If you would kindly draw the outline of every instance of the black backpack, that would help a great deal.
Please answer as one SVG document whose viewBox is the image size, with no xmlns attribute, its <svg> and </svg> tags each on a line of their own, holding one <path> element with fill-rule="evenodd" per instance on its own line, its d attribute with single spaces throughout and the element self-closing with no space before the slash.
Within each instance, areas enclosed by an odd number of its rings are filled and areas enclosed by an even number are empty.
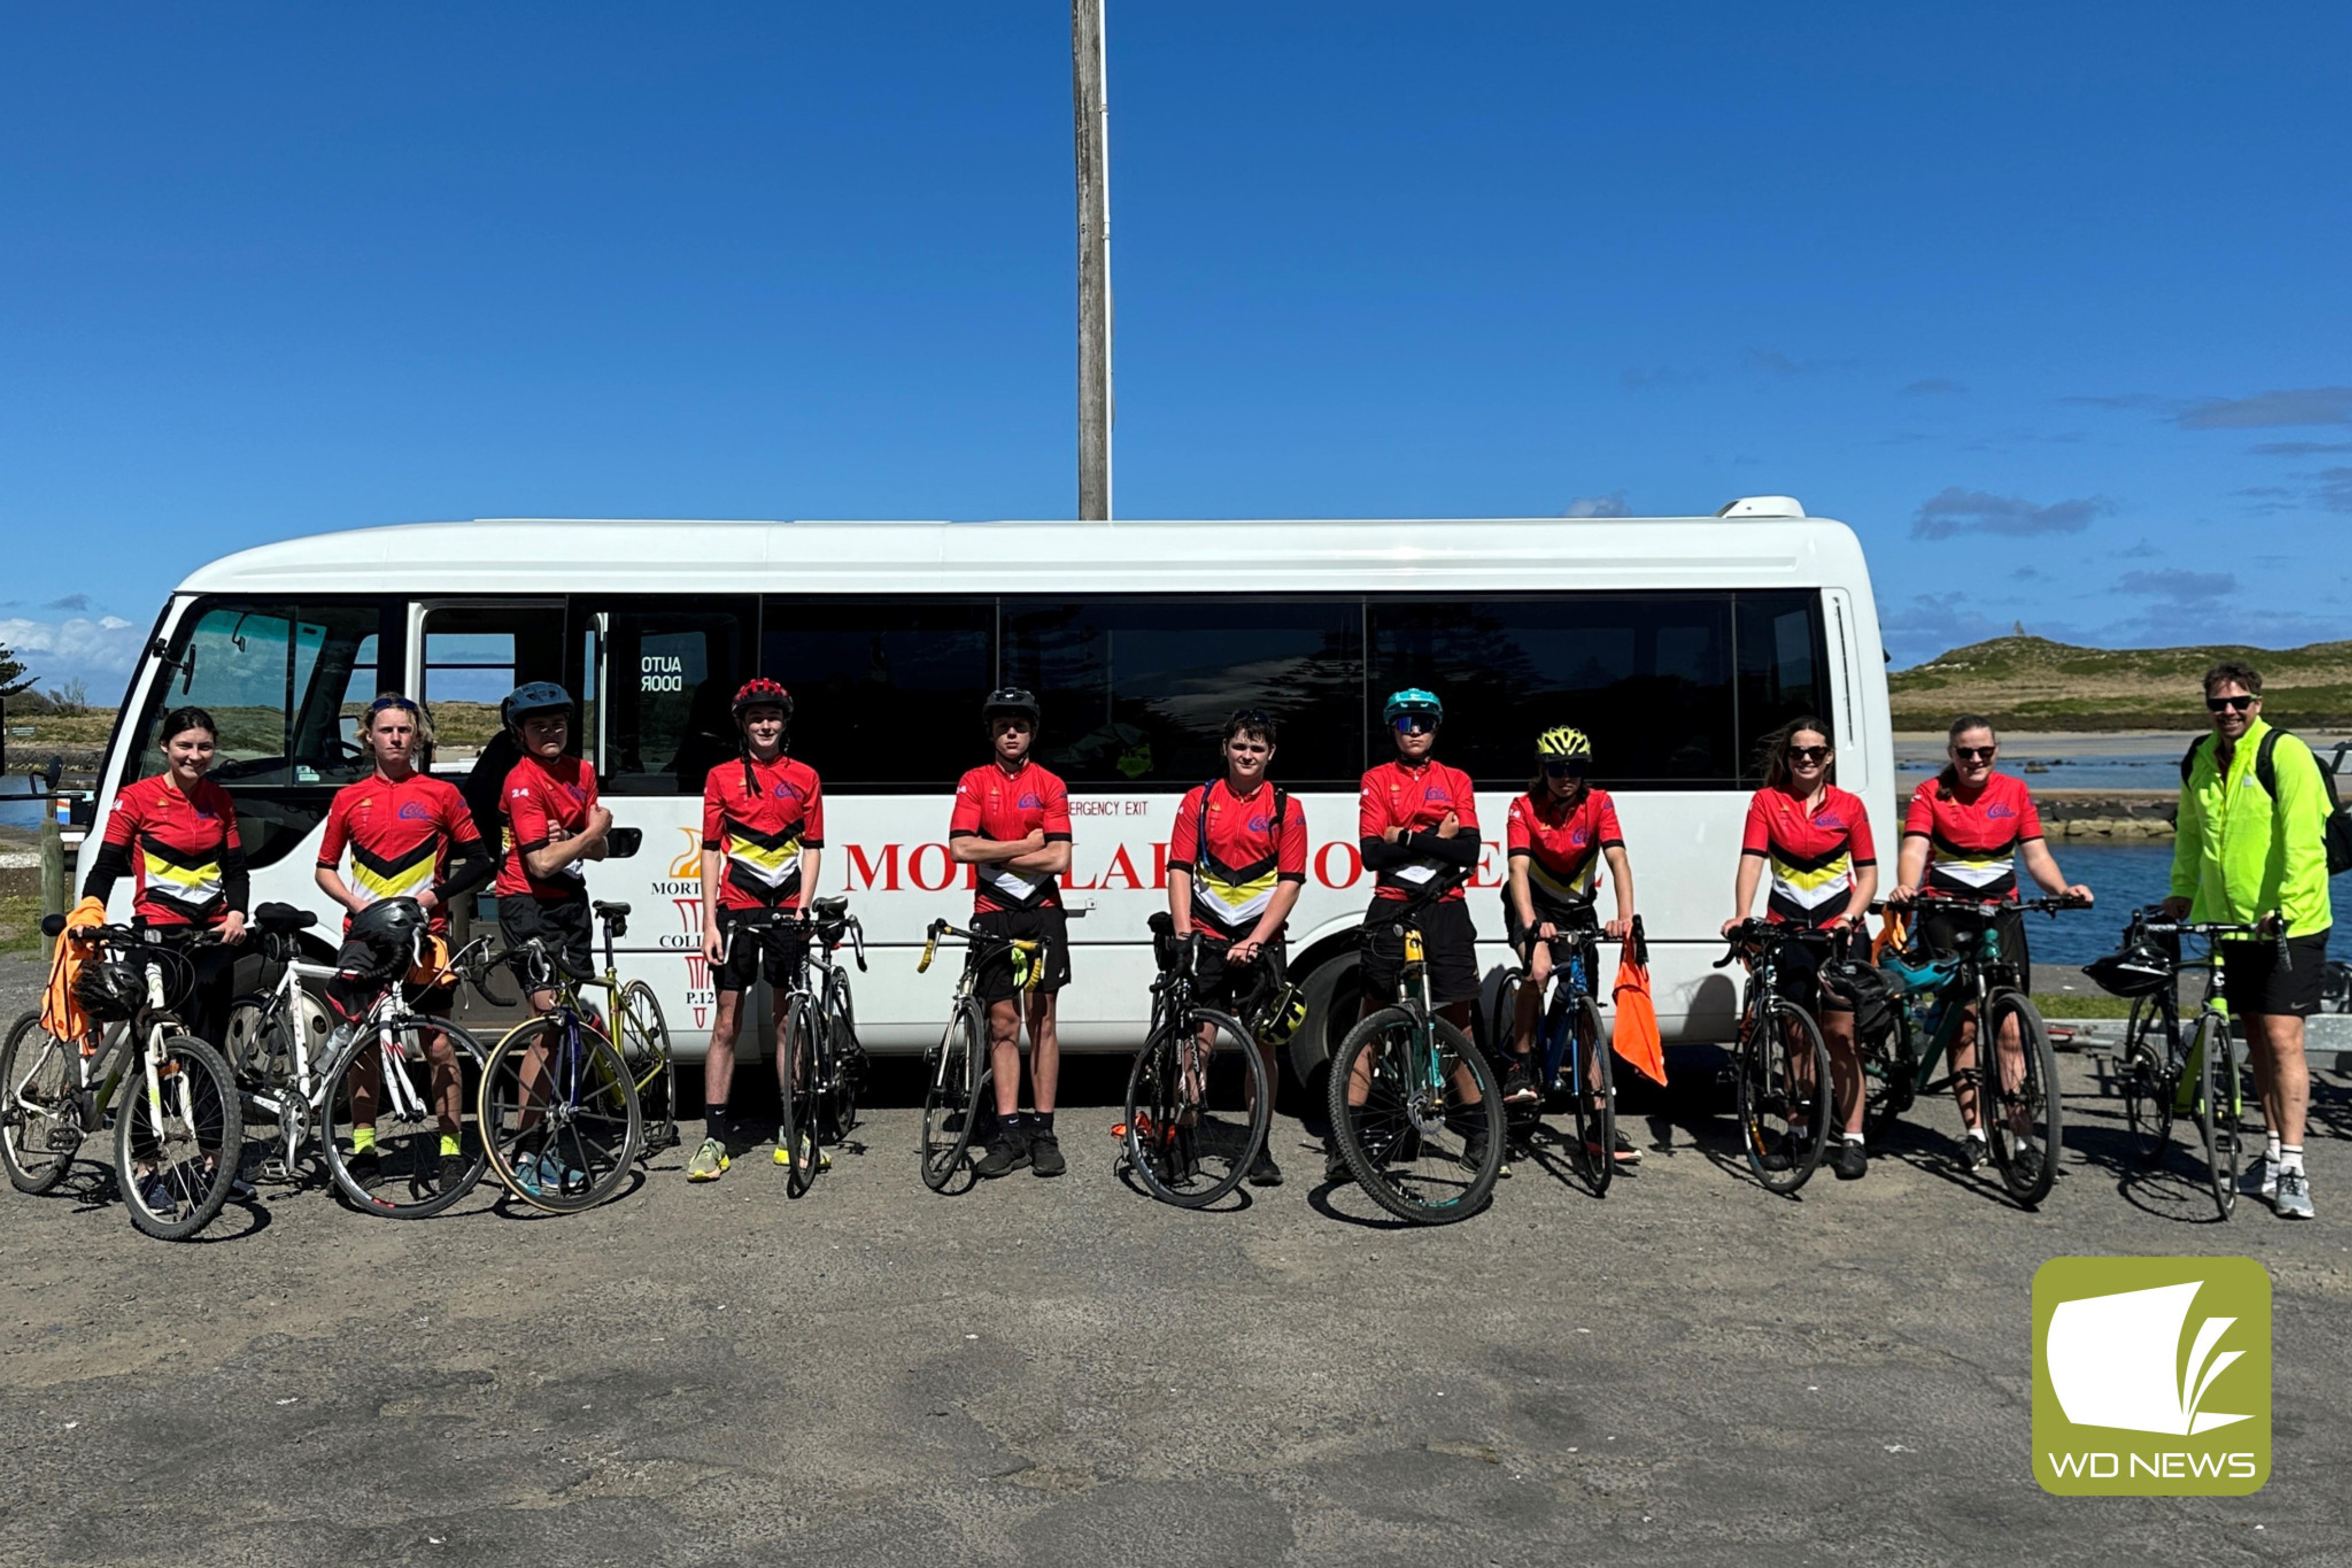
<svg viewBox="0 0 2352 1568">
<path fill-rule="evenodd" d="M 2319 764 L 2315 752 L 2313 758 L 2327 796 L 2328 810 L 2323 831 L 2323 842 L 2328 875 L 2335 876 L 2352 869 L 2352 815 L 2348 815 L 2337 791 L 2335 773 L 2330 767 Z M 2289 732 L 2274 725 L 2267 730 L 2258 746 L 2254 765 L 2255 780 L 2274 803 L 2277 798 L 2277 773 L 2273 756 L 2278 740 Z M 2188 785 L 2198 750 L 2210 737 L 2200 737 L 2184 754 L 2179 766 L 2183 785 Z"/>
</svg>

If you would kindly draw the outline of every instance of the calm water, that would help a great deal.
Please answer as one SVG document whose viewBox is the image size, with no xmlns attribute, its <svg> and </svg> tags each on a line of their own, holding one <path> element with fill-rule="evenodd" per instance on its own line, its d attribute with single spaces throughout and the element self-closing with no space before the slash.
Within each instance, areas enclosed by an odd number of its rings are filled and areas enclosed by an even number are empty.
<svg viewBox="0 0 2352 1568">
<path fill-rule="evenodd" d="M 2114 949 L 2132 910 L 2160 901 L 2168 892 L 2173 847 L 2168 841 L 2096 846 L 2061 842 L 2052 848 L 2068 879 L 2090 886 L 2098 901 L 2090 910 L 2062 912 L 2053 917 L 2029 917 L 2029 933 L 2033 962 L 2080 965 Z M 2352 915 L 2352 876 L 2333 879 L 2331 891 L 2337 929 L 2344 930 Z"/>
</svg>

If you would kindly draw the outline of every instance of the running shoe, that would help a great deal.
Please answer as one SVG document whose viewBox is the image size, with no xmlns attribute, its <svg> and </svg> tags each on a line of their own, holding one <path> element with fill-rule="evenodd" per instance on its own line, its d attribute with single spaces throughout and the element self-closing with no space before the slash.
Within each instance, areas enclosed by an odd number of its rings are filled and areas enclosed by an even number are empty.
<svg viewBox="0 0 2352 1568">
<path fill-rule="evenodd" d="M 687 1177 L 689 1182 L 699 1183 L 715 1181 L 730 1167 L 731 1162 L 722 1142 L 715 1138 L 705 1138 L 687 1165 Z"/>
<path fill-rule="evenodd" d="M 436 1190 L 441 1193 L 454 1192 L 463 1185 L 471 1168 L 471 1162 L 460 1154 L 445 1154 L 440 1157 Z"/>
<path fill-rule="evenodd" d="M 141 1204 L 154 1217 L 163 1221 L 176 1218 L 179 1205 L 176 1193 L 160 1171 L 149 1174 L 141 1184 L 139 1191 Z"/>
<path fill-rule="evenodd" d="M 1612 1156 L 1617 1164 L 1625 1165 L 1639 1163 L 1643 1157 L 1642 1152 L 1621 1128 L 1614 1131 Z"/>
<path fill-rule="evenodd" d="M 1969 1173 L 1982 1169 L 1990 1160 L 1989 1142 L 1982 1131 L 1970 1131 L 1964 1139 L 1961 1158 L 1962 1168 Z"/>
<path fill-rule="evenodd" d="M 343 1162 L 344 1169 L 352 1181 L 363 1189 L 372 1189 L 381 1183 L 382 1175 L 380 1156 L 375 1147 L 372 1145 L 366 1149 L 358 1151 L 347 1156 Z"/>
<path fill-rule="evenodd" d="M 1029 1159 L 1034 1174 L 1039 1177 L 1054 1177 L 1064 1173 L 1067 1166 L 1054 1131 L 1039 1128 L 1028 1136 Z"/>
<path fill-rule="evenodd" d="M 2309 1190 L 2307 1175 L 2303 1170 L 2289 1170 L 2279 1173 L 2273 1212 L 2282 1218 L 2297 1219 L 2311 1219 L 2315 1215 Z"/>
<path fill-rule="evenodd" d="M 1868 1168 L 1868 1159 L 1864 1144 L 1858 1140 L 1843 1139 L 1833 1160 L 1833 1170 L 1837 1179 L 1848 1181 L 1860 1179 L 1865 1175 Z"/>
<path fill-rule="evenodd" d="M 1485 1164 L 1491 1152 L 1491 1146 L 1486 1125 L 1483 1119 L 1465 1135 L 1462 1162 L 1464 1165 L 1475 1171 Z"/>
<path fill-rule="evenodd" d="M 1284 1184 L 1283 1173 L 1267 1148 L 1262 1144 L 1244 1178 L 1250 1185 L 1260 1187 L 1277 1187 Z"/>
<path fill-rule="evenodd" d="M 1325 1161 L 1324 1178 L 1327 1184 L 1337 1185 L 1351 1183 L 1354 1179 L 1352 1169 L 1334 1140 L 1327 1139 L 1324 1147 Z"/>
<path fill-rule="evenodd" d="M 829 1152 L 819 1146 L 814 1152 L 815 1169 L 820 1172 L 831 1169 L 832 1160 Z M 792 1163 L 784 1149 L 780 1146 L 772 1153 L 772 1163 L 779 1167 L 786 1167 Z M 810 1142 L 805 1133 L 800 1140 L 800 1157 L 804 1165 L 810 1160 Z"/>
<path fill-rule="evenodd" d="M 1022 1129 L 1001 1123 L 986 1154 L 975 1168 L 979 1176 L 992 1179 L 1003 1176 L 1031 1163 L 1030 1144 Z"/>
<path fill-rule="evenodd" d="M 2278 1193 L 2280 1173 L 2280 1164 L 2266 1156 L 2260 1161 L 2256 1170 L 2258 1194 L 2265 1201 L 2274 1201 Z"/>
<path fill-rule="evenodd" d="M 1506 1074 L 1504 1085 L 1504 1100 L 1507 1104 L 1525 1104 L 1537 1102 L 1541 1097 L 1524 1058 L 1514 1058 Z"/>
</svg>

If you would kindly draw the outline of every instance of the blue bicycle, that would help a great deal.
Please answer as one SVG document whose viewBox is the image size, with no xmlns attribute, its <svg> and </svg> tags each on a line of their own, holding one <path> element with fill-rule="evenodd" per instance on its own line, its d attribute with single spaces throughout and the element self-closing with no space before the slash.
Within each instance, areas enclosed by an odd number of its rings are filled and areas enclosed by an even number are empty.
<svg viewBox="0 0 2352 1568">
<path fill-rule="evenodd" d="M 1613 1064 L 1592 987 L 1601 934 L 1596 926 L 1560 930 L 1548 942 L 1552 962 L 1549 981 L 1549 994 L 1540 1014 L 1534 1042 L 1536 1079 L 1550 1093 L 1566 1094 L 1572 1106 L 1576 1146 L 1588 1186 L 1595 1197 L 1606 1194 L 1616 1167 Z M 1489 1038 L 1507 1043 L 1516 1026 L 1518 991 L 1528 981 L 1524 966 L 1508 971 L 1497 995 Z M 1530 1106 L 1512 1109 L 1512 1142 L 1523 1145 L 1541 1123 L 1542 1100 Z"/>
</svg>

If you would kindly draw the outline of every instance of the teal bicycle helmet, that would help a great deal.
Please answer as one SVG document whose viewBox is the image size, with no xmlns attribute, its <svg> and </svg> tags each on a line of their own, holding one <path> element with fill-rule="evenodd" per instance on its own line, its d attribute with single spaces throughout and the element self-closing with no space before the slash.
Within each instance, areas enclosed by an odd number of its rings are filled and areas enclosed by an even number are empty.
<svg viewBox="0 0 2352 1568">
<path fill-rule="evenodd" d="M 1387 699 L 1383 710 L 1383 722 L 1392 726 L 1399 718 L 1411 714 L 1425 715 L 1434 723 L 1442 723 L 1444 719 L 1443 704 L 1434 693 L 1423 689 L 1409 688 L 1397 690 Z"/>
</svg>

